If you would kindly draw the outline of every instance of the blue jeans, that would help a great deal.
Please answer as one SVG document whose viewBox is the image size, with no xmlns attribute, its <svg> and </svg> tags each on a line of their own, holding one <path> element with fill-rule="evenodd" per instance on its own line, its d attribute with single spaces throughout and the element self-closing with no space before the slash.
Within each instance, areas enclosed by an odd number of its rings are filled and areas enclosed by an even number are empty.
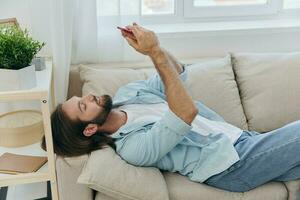
<svg viewBox="0 0 300 200">
<path fill-rule="evenodd" d="M 275 130 L 263 134 L 253 131 L 244 131 L 241 136 L 234 145 L 240 157 L 240 161 L 234 164 L 229 168 L 221 173 L 213 176 L 206 180 L 205 183 L 218 188 L 235 192 L 243 192 L 248 191 L 265 183 L 271 181 L 287 181 L 300 179 L 300 119 Z M 299 195 L 299 200 L 300 200 L 300 193 Z"/>
</svg>

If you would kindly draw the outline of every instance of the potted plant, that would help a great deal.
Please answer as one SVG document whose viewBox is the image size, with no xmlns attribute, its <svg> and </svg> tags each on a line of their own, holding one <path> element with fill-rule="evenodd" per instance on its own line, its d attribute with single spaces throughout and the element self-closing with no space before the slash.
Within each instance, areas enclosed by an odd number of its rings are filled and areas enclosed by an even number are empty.
<svg viewBox="0 0 300 200">
<path fill-rule="evenodd" d="M 36 86 L 36 80 L 35 69 L 34 65 L 30 64 L 35 55 L 38 53 L 45 44 L 35 40 L 30 37 L 27 30 L 23 30 L 16 26 L 0 26 L 0 91 L 27 89 L 32 88 Z"/>
</svg>

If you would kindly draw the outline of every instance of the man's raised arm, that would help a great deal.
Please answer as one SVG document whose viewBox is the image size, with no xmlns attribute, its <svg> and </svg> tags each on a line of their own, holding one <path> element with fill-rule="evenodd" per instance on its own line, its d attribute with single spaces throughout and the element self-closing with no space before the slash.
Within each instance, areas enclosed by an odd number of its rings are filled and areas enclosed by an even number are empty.
<svg viewBox="0 0 300 200">
<path fill-rule="evenodd" d="M 167 99 L 168 104 L 170 109 L 179 117 L 185 122 L 190 125 L 194 119 L 198 112 L 198 110 L 191 97 L 185 89 L 180 79 L 178 74 L 181 73 L 182 68 L 174 59 L 170 58 L 170 54 L 160 47 L 159 42 L 154 32 L 148 30 L 141 27 L 136 24 L 132 25 L 134 26 L 129 26 L 133 33 L 136 39 L 129 37 L 125 34 L 123 35 L 130 45 L 137 51 L 141 53 L 150 57 L 165 86 L 165 92 Z"/>
<path fill-rule="evenodd" d="M 178 73 L 181 74 L 183 71 L 183 64 L 178 61 L 173 55 L 166 50 L 164 48 L 164 52 L 167 54 L 168 58 L 172 63 Z"/>
</svg>

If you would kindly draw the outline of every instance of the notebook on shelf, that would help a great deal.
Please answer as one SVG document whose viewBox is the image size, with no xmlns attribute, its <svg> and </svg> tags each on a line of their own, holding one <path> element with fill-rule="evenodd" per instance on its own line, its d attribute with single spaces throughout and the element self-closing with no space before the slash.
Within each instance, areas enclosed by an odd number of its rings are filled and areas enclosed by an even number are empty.
<svg viewBox="0 0 300 200">
<path fill-rule="evenodd" d="M 33 156 L 26 155 L 22 155 L 10 153 L 4 153 L 4 154 L 0 156 L 0 173 L 13 174 L 27 173 L 34 172 L 41 168 L 47 161 L 47 157 Z"/>
</svg>

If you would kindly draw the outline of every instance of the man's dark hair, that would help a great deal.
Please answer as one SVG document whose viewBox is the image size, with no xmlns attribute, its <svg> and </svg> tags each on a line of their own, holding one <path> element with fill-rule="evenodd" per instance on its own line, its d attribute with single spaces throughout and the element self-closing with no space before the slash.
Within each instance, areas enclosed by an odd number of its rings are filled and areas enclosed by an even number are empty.
<svg viewBox="0 0 300 200">
<path fill-rule="evenodd" d="M 83 132 L 85 128 L 90 122 L 84 122 L 71 120 L 62 110 L 62 104 L 59 104 L 55 110 L 51 115 L 51 123 L 53 143 L 54 151 L 57 155 L 62 156 L 66 156 L 70 157 L 74 156 L 78 156 L 89 153 L 95 150 L 104 148 L 105 146 L 110 145 L 115 151 L 116 147 L 114 143 L 115 139 L 110 137 L 107 133 L 97 133 L 89 137 L 85 136 Z M 45 136 L 43 136 L 41 147 L 46 150 Z"/>
</svg>

